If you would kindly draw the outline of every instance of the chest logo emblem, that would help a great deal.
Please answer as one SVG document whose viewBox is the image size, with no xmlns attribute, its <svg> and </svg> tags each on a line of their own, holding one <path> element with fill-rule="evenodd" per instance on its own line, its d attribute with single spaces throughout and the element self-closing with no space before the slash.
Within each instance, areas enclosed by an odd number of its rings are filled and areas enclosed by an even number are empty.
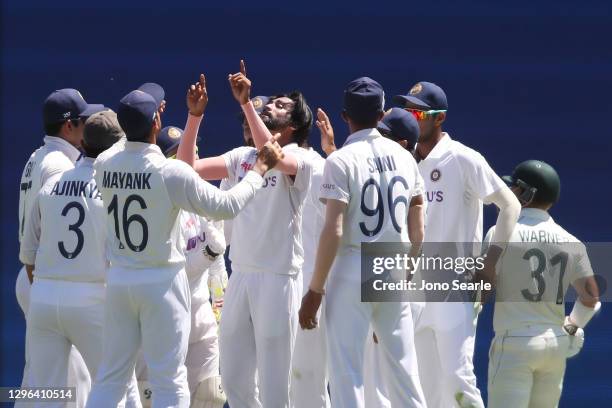
<svg viewBox="0 0 612 408">
<path fill-rule="evenodd" d="M 441 173 L 439 169 L 435 169 L 431 171 L 430 177 L 433 182 L 437 182 L 441 177 Z"/>
</svg>

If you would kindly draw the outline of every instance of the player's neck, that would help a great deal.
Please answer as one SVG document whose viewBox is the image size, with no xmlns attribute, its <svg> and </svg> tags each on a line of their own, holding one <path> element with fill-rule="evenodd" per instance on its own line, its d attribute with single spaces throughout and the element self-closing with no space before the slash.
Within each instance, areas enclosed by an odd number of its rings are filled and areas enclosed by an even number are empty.
<svg viewBox="0 0 612 408">
<path fill-rule="evenodd" d="M 443 137 L 443 133 L 441 129 L 438 129 L 432 136 L 426 140 L 418 142 L 416 149 L 416 156 L 421 160 L 425 159 Z"/>
</svg>

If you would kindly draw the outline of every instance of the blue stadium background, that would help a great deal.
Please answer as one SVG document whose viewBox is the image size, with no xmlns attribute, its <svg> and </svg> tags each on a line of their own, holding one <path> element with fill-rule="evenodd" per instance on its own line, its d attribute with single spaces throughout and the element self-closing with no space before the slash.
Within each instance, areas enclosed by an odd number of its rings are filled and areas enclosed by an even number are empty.
<svg viewBox="0 0 612 408">
<path fill-rule="evenodd" d="M 201 130 L 200 153 L 215 156 L 241 143 L 241 131 L 236 116 L 238 109 L 227 84 L 227 74 L 237 70 L 239 58 L 245 58 L 254 85 L 253 94 L 268 94 L 300 87 L 312 107 L 325 107 L 336 126 L 337 139 L 342 143 L 348 131 L 339 118 L 343 85 L 356 76 L 367 75 L 379 80 L 389 95 L 406 92 L 418 79 L 436 82 L 447 91 L 450 107 L 446 128 L 453 137 L 481 151 L 498 173 L 509 173 L 517 162 L 532 158 L 544 159 L 557 168 L 563 181 L 562 199 L 552 212 L 555 219 L 584 241 L 611 241 L 610 156 L 612 149 L 607 121 L 612 117 L 612 46 L 612 15 L 609 1 L 542 0 L 535 2 L 443 1 L 411 2 L 288 1 L 275 3 L 236 1 L 230 3 L 131 1 L 110 0 L 93 5 L 83 1 L 2 1 L 2 126 L 2 235 L 2 318 L 0 386 L 18 386 L 23 363 L 24 321 L 14 297 L 14 282 L 18 270 L 17 219 L 18 182 L 25 160 L 42 141 L 41 102 L 54 88 L 75 87 L 90 101 L 114 106 L 121 96 L 145 81 L 159 82 L 166 88 L 168 107 L 164 123 L 183 126 L 186 115 L 184 96 L 186 87 L 202 71 L 207 75 L 210 101 Z M 605 310 L 589 327 L 587 344 L 580 356 L 569 362 L 561 406 L 610 406 L 612 398 L 612 311 Z M 486 309 L 481 318 L 477 338 L 476 367 L 479 383 L 486 395 L 487 351 L 491 336 L 491 309 Z M 491 224 L 494 211 L 487 209 L 486 224 Z M 314 147 L 319 148 L 317 131 L 311 137 Z"/>
</svg>

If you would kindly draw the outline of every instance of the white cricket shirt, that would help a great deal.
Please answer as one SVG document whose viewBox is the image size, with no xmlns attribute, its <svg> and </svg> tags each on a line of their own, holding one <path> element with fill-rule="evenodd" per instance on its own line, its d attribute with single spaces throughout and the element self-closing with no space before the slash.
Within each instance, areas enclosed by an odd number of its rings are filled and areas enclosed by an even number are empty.
<svg viewBox="0 0 612 408">
<path fill-rule="evenodd" d="M 26 217 L 30 214 L 33 198 L 51 176 L 73 168 L 76 161 L 80 155 L 80 151 L 65 140 L 59 137 L 49 136 L 44 136 L 44 145 L 33 152 L 26 164 L 23 171 L 20 183 L 19 204 L 19 241 L 21 242 L 25 225 Z"/>
<path fill-rule="evenodd" d="M 322 186 L 320 192 L 321 200 L 334 199 L 347 203 L 348 207 L 343 219 L 343 234 L 338 254 L 342 255 L 352 251 L 360 251 L 361 242 L 409 242 L 407 223 L 409 205 L 412 197 L 423 194 L 423 182 L 414 159 L 411 154 L 395 142 L 385 138 L 375 129 L 364 129 L 350 135 L 341 149 L 334 152 L 326 159 Z M 361 271 L 353 271 L 359 277 Z"/>
<path fill-rule="evenodd" d="M 283 152 L 292 154 L 297 159 L 298 169 L 294 179 L 275 169 L 268 171 L 264 176 L 263 186 L 255 197 L 233 221 L 232 225 L 230 258 L 232 262 L 232 269 L 242 272 L 267 272 L 294 275 L 301 271 L 303 260 L 303 253 L 301 228 L 303 207 L 310 183 L 311 169 L 306 150 L 293 143 L 283 147 Z M 229 182 L 234 183 L 242 179 L 248 170 L 252 168 L 256 160 L 257 150 L 252 147 L 244 146 L 231 150 L 223 155 L 229 175 Z"/>
<path fill-rule="evenodd" d="M 106 222 L 111 266 L 108 275 L 108 283 L 141 283 L 158 281 L 170 278 L 184 267 L 184 257 L 181 245 L 180 224 L 177 220 L 180 209 L 214 219 L 230 218 L 235 216 L 255 194 L 262 184 L 262 179 L 256 172 L 250 172 L 244 177 L 244 181 L 225 193 L 202 180 L 193 169 L 184 162 L 166 159 L 156 145 L 138 142 L 126 142 L 124 148 L 112 155 L 97 160 L 95 164 L 97 185 L 101 192 L 107 212 Z"/>
<path fill-rule="evenodd" d="M 491 168 L 485 159 L 481 154 L 457 141 L 451 139 L 449 135 L 444 133 L 442 138 L 426 158 L 417 164 L 425 183 L 427 206 L 426 215 L 425 242 L 455 242 L 460 243 L 481 242 L 483 235 L 483 199 L 503 187 L 504 183 Z"/>
<path fill-rule="evenodd" d="M 93 158 L 83 157 L 77 164 L 75 168 L 50 178 L 32 200 L 31 211 L 26 220 L 23 238 L 21 243 L 20 260 L 25 264 L 35 264 L 34 276 L 40 278 L 84 282 L 104 283 L 108 264 L 105 247 L 106 229 L 106 210 L 94 179 Z"/>
<path fill-rule="evenodd" d="M 497 276 L 496 299 L 494 315 L 494 330 L 498 332 L 530 326 L 543 326 L 562 327 L 565 316 L 565 306 L 564 297 L 570 284 L 581 278 L 592 276 L 593 272 L 585 247 L 580 241 L 557 224 L 547 212 L 539 209 L 525 208 L 521 213 L 508 245 L 497 267 Z M 492 227 L 487 234 L 485 241 L 489 244 L 492 239 L 495 227 Z"/>
</svg>

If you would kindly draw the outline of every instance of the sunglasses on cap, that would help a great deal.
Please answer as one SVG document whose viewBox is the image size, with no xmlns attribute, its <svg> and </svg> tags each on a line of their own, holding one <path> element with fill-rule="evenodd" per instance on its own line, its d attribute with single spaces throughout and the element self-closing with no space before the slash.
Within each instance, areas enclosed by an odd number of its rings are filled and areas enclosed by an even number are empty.
<svg viewBox="0 0 612 408">
<path fill-rule="evenodd" d="M 446 112 L 446 110 L 431 110 L 425 111 L 409 108 L 405 108 L 405 110 L 409 112 L 418 120 L 423 120 L 429 115 L 434 115 L 442 112 Z"/>
</svg>

